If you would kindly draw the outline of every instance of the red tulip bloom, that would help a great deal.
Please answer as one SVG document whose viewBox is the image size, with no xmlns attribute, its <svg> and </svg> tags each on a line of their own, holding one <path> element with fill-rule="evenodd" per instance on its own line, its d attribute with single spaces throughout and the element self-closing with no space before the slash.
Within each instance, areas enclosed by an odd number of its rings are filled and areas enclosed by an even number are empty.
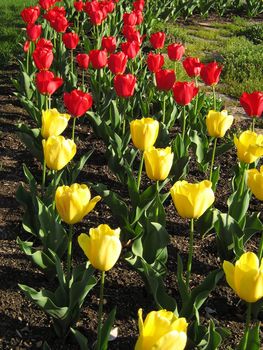
<svg viewBox="0 0 263 350">
<path fill-rule="evenodd" d="M 124 25 L 135 26 L 137 22 L 137 17 L 135 13 L 133 12 L 129 13 L 124 13 L 123 15 L 123 19 Z"/>
<path fill-rule="evenodd" d="M 156 73 L 157 72 L 161 69 L 164 64 L 164 56 L 161 54 L 155 54 L 151 52 L 150 52 L 147 58 L 147 63 L 148 69 L 152 72 Z"/>
<path fill-rule="evenodd" d="M 89 14 L 91 23 L 94 25 L 101 25 L 101 24 L 105 18 L 105 16 L 102 11 L 99 10 L 95 12 L 92 12 Z"/>
<path fill-rule="evenodd" d="M 77 12 L 81 12 L 83 9 L 84 3 L 81 1 L 75 1 L 74 3 L 74 7 Z"/>
<path fill-rule="evenodd" d="M 79 37 L 77 33 L 69 32 L 71 33 L 64 33 L 62 37 L 63 42 L 66 47 L 66 48 L 71 49 L 75 49 L 77 46 L 79 42 Z"/>
<path fill-rule="evenodd" d="M 114 54 L 114 53 L 109 56 L 108 61 L 108 67 L 113 74 L 123 74 L 126 68 L 127 64 L 128 57 L 122 52 L 119 52 Z"/>
<path fill-rule="evenodd" d="M 114 78 L 114 87 L 117 95 L 124 98 L 127 98 L 133 95 L 134 93 L 135 86 L 136 82 L 136 77 L 131 74 L 127 74 L 125 75 L 116 75 Z"/>
<path fill-rule="evenodd" d="M 128 40 L 131 36 L 132 35 L 137 31 L 136 28 L 136 26 L 124 25 L 122 29 L 122 33 L 124 37 Z"/>
<path fill-rule="evenodd" d="M 47 21 L 52 22 L 56 21 L 56 20 L 58 16 L 62 16 L 65 17 L 66 15 L 66 9 L 62 6 L 60 7 L 56 6 L 46 12 L 43 16 Z"/>
<path fill-rule="evenodd" d="M 27 53 L 30 47 L 30 41 L 27 40 L 27 42 L 26 40 L 23 46 L 23 50 L 26 54 Z"/>
<path fill-rule="evenodd" d="M 183 106 L 188 105 L 197 94 L 199 89 L 195 86 L 194 82 L 176 82 L 173 87 L 173 95 L 176 102 L 178 104 Z"/>
<path fill-rule="evenodd" d="M 136 14 L 137 18 L 137 20 L 136 25 L 140 25 L 143 21 L 144 20 L 142 12 L 140 11 L 135 10 L 134 13 Z"/>
<path fill-rule="evenodd" d="M 96 12 L 100 10 L 100 6 L 98 1 L 93 1 L 89 2 L 86 2 L 84 5 L 84 10 L 89 16 L 92 12 Z"/>
<path fill-rule="evenodd" d="M 103 37 L 102 40 L 102 48 L 106 50 L 107 50 L 108 53 L 111 53 L 115 51 L 116 49 L 117 44 L 116 41 L 116 37 L 112 36 L 108 36 L 110 37 Z"/>
<path fill-rule="evenodd" d="M 46 49 L 51 50 L 53 49 L 53 45 L 51 41 L 47 39 L 43 38 L 41 38 L 37 41 L 36 45 L 36 49 Z"/>
<path fill-rule="evenodd" d="M 41 36 L 42 28 L 42 26 L 40 25 L 32 24 L 28 24 L 26 29 L 29 40 L 34 42 L 35 41 Z"/>
<path fill-rule="evenodd" d="M 54 6 L 57 0 L 39 0 L 39 4 L 44 10 L 48 10 L 50 7 Z"/>
<path fill-rule="evenodd" d="M 42 71 L 36 74 L 36 85 L 38 90 L 41 94 L 48 95 L 52 95 L 63 83 L 63 79 L 58 77 L 55 77 L 53 73 L 50 71 Z"/>
<path fill-rule="evenodd" d="M 76 56 L 76 58 L 77 62 L 80 68 L 85 69 L 87 69 L 89 65 L 89 55 L 84 53 L 81 53 Z"/>
<path fill-rule="evenodd" d="M 201 69 L 200 75 L 202 79 L 206 85 L 216 85 L 219 81 L 220 75 L 223 67 L 222 66 L 218 66 L 217 62 L 212 62 L 202 66 Z"/>
<path fill-rule="evenodd" d="M 66 17 L 62 15 L 58 15 L 55 20 L 50 21 L 50 25 L 53 29 L 59 33 L 64 33 L 68 27 L 69 25 L 69 23 Z"/>
<path fill-rule="evenodd" d="M 157 88 L 160 90 L 168 91 L 171 90 L 175 82 L 176 76 L 174 70 L 168 69 L 162 69 L 155 73 Z"/>
<path fill-rule="evenodd" d="M 169 59 L 173 61 L 177 61 L 181 60 L 181 59 L 185 52 L 185 49 L 183 45 L 178 43 L 172 43 L 174 44 L 170 44 L 167 48 L 167 51 Z"/>
<path fill-rule="evenodd" d="M 75 89 L 69 93 L 67 92 L 64 93 L 64 103 L 66 107 L 72 116 L 77 117 L 79 117 L 83 115 L 91 108 L 93 100 L 92 101 L 92 96 L 88 93 L 84 93 L 83 91 Z"/>
<path fill-rule="evenodd" d="M 133 6 L 134 10 L 141 11 L 143 11 L 145 3 L 145 1 L 143 0 L 138 0 L 133 2 Z"/>
<path fill-rule="evenodd" d="M 32 56 L 37 69 L 40 70 L 48 70 L 52 64 L 54 56 L 52 50 L 45 48 L 36 48 Z"/>
<path fill-rule="evenodd" d="M 39 6 L 31 6 L 22 10 L 20 14 L 24 22 L 28 24 L 34 24 L 40 15 L 40 10 Z"/>
<path fill-rule="evenodd" d="M 129 42 L 125 42 L 121 44 L 121 48 L 124 53 L 128 56 L 128 58 L 132 59 L 136 57 L 140 49 L 140 45 L 136 41 L 133 41 Z"/>
<path fill-rule="evenodd" d="M 92 67 L 96 69 L 100 69 L 106 66 L 107 64 L 107 51 L 105 50 L 91 50 L 89 53 L 90 61 L 92 65 Z"/>
<path fill-rule="evenodd" d="M 241 95 L 240 100 L 240 102 L 245 111 L 248 116 L 253 117 L 261 117 L 261 116 L 263 112 L 263 92 L 259 91 L 255 91 L 251 93 L 247 93 L 245 92 Z"/>
<path fill-rule="evenodd" d="M 196 77 L 200 75 L 201 69 L 201 65 L 202 65 L 199 59 L 200 58 L 190 57 L 186 57 L 183 62 L 183 66 L 185 70 L 189 77 Z"/>
<path fill-rule="evenodd" d="M 154 49 L 159 49 L 164 47 L 165 39 L 166 36 L 164 32 L 155 32 L 157 33 L 153 33 L 150 37 L 150 42 Z"/>
</svg>

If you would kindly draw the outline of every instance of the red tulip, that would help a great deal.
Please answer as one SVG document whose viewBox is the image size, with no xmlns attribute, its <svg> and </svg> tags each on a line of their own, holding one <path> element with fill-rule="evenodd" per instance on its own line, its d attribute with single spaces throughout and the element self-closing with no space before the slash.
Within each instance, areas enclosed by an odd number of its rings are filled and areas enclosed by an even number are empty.
<svg viewBox="0 0 263 350">
<path fill-rule="evenodd" d="M 143 15 L 141 11 L 135 10 L 134 13 L 136 14 L 137 18 L 137 20 L 136 25 L 140 25 L 143 21 L 144 20 Z"/>
<path fill-rule="evenodd" d="M 89 16 L 92 12 L 96 12 L 100 10 L 100 6 L 98 1 L 93 1 L 89 2 L 86 2 L 84 6 L 84 10 Z"/>
<path fill-rule="evenodd" d="M 40 37 L 42 30 L 42 26 L 40 25 L 32 24 L 28 24 L 26 29 L 29 40 L 34 42 L 35 41 Z"/>
<path fill-rule="evenodd" d="M 66 15 L 66 9 L 62 6 L 60 7 L 56 6 L 46 12 L 43 16 L 47 21 L 52 22 L 56 21 L 56 20 L 58 16 L 62 16 L 65 17 Z"/>
<path fill-rule="evenodd" d="M 44 10 L 48 10 L 50 7 L 54 6 L 57 0 L 39 0 L 39 4 Z"/>
<path fill-rule="evenodd" d="M 20 14 L 24 22 L 28 24 L 34 24 L 40 15 L 40 10 L 39 6 L 31 6 L 22 10 Z"/>
<path fill-rule="evenodd" d="M 75 1 L 74 3 L 74 7 L 77 12 L 81 12 L 83 9 L 84 3 L 81 1 Z"/>
<path fill-rule="evenodd" d="M 79 42 L 79 37 L 77 33 L 69 32 L 71 33 L 64 33 L 62 37 L 63 42 L 66 47 L 66 48 L 71 49 L 75 49 L 77 46 Z"/>
<path fill-rule="evenodd" d="M 36 48 L 32 55 L 33 57 L 34 62 L 38 70 L 48 70 L 52 64 L 54 56 L 52 50 L 45 48 L 44 48 L 38 47 L 40 48 Z"/>
<path fill-rule="evenodd" d="M 134 10 L 141 11 L 143 11 L 145 2 L 144 0 L 138 0 L 133 2 L 133 6 Z"/>
<path fill-rule="evenodd" d="M 76 58 L 77 62 L 80 68 L 85 69 L 87 69 L 89 65 L 89 55 L 84 53 L 81 53 L 76 56 Z"/>
<path fill-rule="evenodd" d="M 128 58 L 132 59 L 136 57 L 140 49 L 140 45 L 136 41 L 133 41 L 129 42 L 125 42 L 121 44 L 121 48 L 124 53 L 128 56 Z"/>
<path fill-rule="evenodd" d="M 161 54 L 155 54 L 151 52 L 150 52 L 147 58 L 147 63 L 148 69 L 152 72 L 157 72 L 161 69 L 164 64 L 164 56 Z"/>
<path fill-rule="evenodd" d="M 137 30 L 136 31 L 136 26 L 124 25 L 122 29 L 122 33 L 127 40 L 132 36 L 130 35 L 133 35 Z"/>
<path fill-rule="evenodd" d="M 116 49 L 117 44 L 116 41 L 116 37 L 112 36 L 108 36 L 110 37 L 103 37 L 102 40 L 102 48 L 106 50 L 107 50 L 108 53 L 111 53 L 115 51 Z"/>
<path fill-rule="evenodd" d="M 99 10 L 95 12 L 92 12 L 89 14 L 91 23 L 94 25 L 101 25 L 103 21 L 105 18 L 105 17 L 102 11 Z"/>
<path fill-rule="evenodd" d="M 176 82 L 173 87 L 173 95 L 175 100 L 177 104 L 185 106 L 186 105 L 188 105 L 197 94 L 199 89 L 195 86 L 194 82 Z"/>
<path fill-rule="evenodd" d="M 56 31 L 60 33 L 64 33 L 68 27 L 69 25 L 69 23 L 66 17 L 62 15 L 58 15 L 55 20 L 51 21 L 50 22 L 51 27 Z"/>
<path fill-rule="evenodd" d="M 47 39 L 43 38 L 41 38 L 37 41 L 36 45 L 36 49 L 46 49 L 51 50 L 53 49 L 53 45 L 51 41 Z"/>
<path fill-rule="evenodd" d="M 126 68 L 127 64 L 128 57 L 122 52 L 119 52 L 114 54 L 114 53 L 109 56 L 108 61 L 108 67 L 113 74 L 123 74 Z"/>
<path fill-rule="evenodd" d="M 190 57 L 186 57 L 183 62 L 183 66 L 185 70 L 189 77 L 196 77 L 200 75 L 201 67 L 201 63 L 199 59 L 200 58 Z"/>
<path fill-rule="evenodd" d="M 248 116 L 253 117 L 261 117 L 261 116 L 263 112 L 263 92 L 259 91 L 255 91 L 251 93 L 247 93 L 245 92 L 241 95 L 240 100 L 240 102 L 245 111 Z"/>
<path fill-rule="evenodd" d="M 52 95 L 63 83 L 63 79 L 58 77 L 55 77 L 53 73 L 50 71 L 42 71 L 36 74 L 36 85 L 38 90 L 41 94 L 48 95 Z"/>
<path fill-rule="evenodd" d="M 124 25 L 135 26 L 137 22 L 137 17 L 135 13 L 133 12 L 129 13 L 124 13 L 123 15 L 123 19 Z"/>
<path fill-rule="evenodd" d="M 27 40 L 27 42 L 26 40 L 23 46 L 23 50 L 26 54 L 27 53 L 30 47 L 30 41 Z"/>
<path fill-rule="evenodd" d="M 91 108 L 93 100 L 92 101 L 92 96 L 88 93 L 84 93 L 83 91 L 75 89 L 70 92 L 71 93 L 65 92 L 64 95 L 64 103 L 66 107 L 72 116 L 77 117 L 79 117 L 83 115 Z"/>
<path fill-rule="evenodd" d="M 185 49 L 183 45 L 178 43 L 172 43 L 174 44 L 170 44 L 167 48 L 167 51 L 169 59 L 173 61 L 177 61 L 181 60 L 181 59 L 185 52 Z"/>
<path fill-rule="evenodd" d="M 202 66 L 201 69 L 200 75 L 202 79 L 206 85 L 216 85 L 219 81 L 220 75 L 222 70 L 222 66 L 218 66 L 217 62 L 212 62 Z"/>
<path fill-rule="evenodd" d="M 164 32 L 155 32 L 157 33 L 153 33 L 150 37 L 150 42 L 154 49 L 159 49 L 164 47 L 165 38 L 166 36 Z"/>
<path fill-rule="evenodd" d="M 107 64 L 107 51 L 105 50 L 91 50 L 89 53 L 90 61 L 92 65 L 92 67 L 96 69 L 100 69 L 106 66 Z"/>
<path fill-rule="evenodd" d="M 157 88 L 160 90 L 168 91 L 171 90 L 175 82 L 176 76 L 174 70 L 168 69 L 162 69 L 155 73 Z"/>
<path fill-rule="evenodd" d="M 127 74 L 125 75 L 116 75 L 114 78 L 114 87 L 117 95 L 124 98 L 127 98 L 133 95 L 134 93 L 135 86 L 136 82 L 136 77 L 131 74 Z"/>
</svg>

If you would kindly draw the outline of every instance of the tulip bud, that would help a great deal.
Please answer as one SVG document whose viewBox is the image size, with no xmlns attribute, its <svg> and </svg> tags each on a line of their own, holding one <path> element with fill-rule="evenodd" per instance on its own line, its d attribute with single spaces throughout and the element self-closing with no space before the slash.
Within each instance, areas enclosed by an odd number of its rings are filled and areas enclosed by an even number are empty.
<svg viewBox="0 0 263 350">
<path fill-rule="evenodd" d="M 89 189 L 87 185 L 74 183 L 70 186 L 61 186 L 57 188 L 55 196 L 55 200 L 56 208 L 62 220 L 68 224 L 71 225 L 81 221 L 89 212 L 93 210 L 96 204 L 101 200 L 101 196 L 97 196 L 91 199 L 91 194 Z"/>
<path fill-rule="evenodd" d="M 220 75 L 223 67 L 218 66 L 217 62 L 211 62 L 206 65 L 201 66 L 201 70 L 200 74 L 202 79 L 206 85 L 216 85 L 219 81 Z"/>
<path fill-rule="evenodd" d="M 167 147 L 163 149 L 153 147 L 148 149 L 144 152 L 144 154 L 145 166 L 147 175 L 151 180 L 160 181 L 165 180 L 168 176 L 171 169 L 173 163 L 173 159 L 174 155 L 171 151 L 171 147 Z"/>
<path fill-rule="evenodd" d="M 234 119 L 232 115 L 228 115 L 228 112 L 225 110 L 219 112 L 212 110 L 210 110 L 206 118 L 206 123 L 207 129 L 209 136 L 213 137 L 217 137 L 223 138 L 227 130 L 231 127 L 232 124 Z"/>
<path fill-rule="evenodd" d="M 257 91 L 255 91 L 250 94 L 245 92 L 244 92 L 240 98 L 240 102 L 245 111 L 248 116 L 253 117 L 261 117 L 261 116 L 263 112 L 263 92 Z"/>
<path fill-rule="evenodd" d="M 249 188 L 253 194 L 258 200 L 263 201 L 263 166 L 261 166 L 259 171 L 256 169 L 251 169 L 247 170 L 247 184 Z"/>
<path fill-rule="evenodd" d="M 141 119 L 136 119 L 132 121 L 131 120 L 130 126 L 131 136 L 134 146 L 139 149 L 144 151 L 152 147 L 156 141 L 159 131 L 159 123 L 158 121 L 151 118 L 143 118 Z"/>
<path fill-rule="evenodd" d="M 261 264 L 256 254 L 252 252 L 246 252 L 236 261 L 235 265 L 225 260 L 223 264 L 223 269 L 225 273 L 227 281 L 229 285 L 241 299 L 247 301 L 245 302 L 253 303 L 259 300 L 263 297 L 263 259 L 261 260 Z"/>
<path fill-rule="evenodd" d="M 187 340 L 187 327 L 188 325 L 185 318 L 178 318 L 173 312 L 165 310 L 153 311 L 149 313 L 144 321 L 142 317 L 142 309 L 138 309 L 139 323 L 139 328 L 140 334 L 135 346 L 135 350 L 144 350 L 149 349 L 162 350 L 166 349 L 167 350 L 181 350 L 185 349 L 186 344 Z"/>
<path fill-rule="evenodd" d="M 186 218 L 199 218 L 213 203 L 215 199 L 214 193 L 212 189 L 212 182 L 205 180 L 195 184 L 189 183 L 183 180 L 184 181 L 178 181 L 174 184 L 170 190 L 171 195 L 176 209 L 181 217 Z"/>
<path fill-rule="evenodd" d="M 58 110 L 54 108 L 54 109 L 43 110 L 42 113 L 42 122 L 41 133 L 42 137 L 46 139 L 51 136 L 57 136 L 61 134 L 65 129 L 67 127 L 70 116 L 69 114 L 63 114 L 58 112 Z"/>
<path fill-rule="evenodd" d="M 234 142 L 237 149 L 237 154 L 239 161 L 249 164 L 255 162 L 259 157 L 263 156 L 263 135 L 258 135 L 254 132 L 248 130 L 243 132 L 242 132 L 238 139 L 235 135 L 234 138 Z"/>
<path fill-rule="evenodd" d="M 82 233 L 78 238 L 78 242 L 80 246 L 89 260 L 93 267 L 101 271 L 107 271 L 111 269 L 116 263 L 120 255 L 122 246 L 120 240 L 120 228 L 113 230 L 109 226 L 105 224 L 101 224 L 96 228 L 91 228 L 89 231 L 89 235 Z"/>
</svg>

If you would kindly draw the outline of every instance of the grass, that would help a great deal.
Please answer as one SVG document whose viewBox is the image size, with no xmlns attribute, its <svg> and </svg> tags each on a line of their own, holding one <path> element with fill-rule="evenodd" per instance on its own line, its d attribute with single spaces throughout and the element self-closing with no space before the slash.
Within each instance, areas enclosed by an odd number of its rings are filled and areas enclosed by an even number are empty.
<svg viewBox="0 0 263 350">
<path fill-rule="evenodd" d="M 257 23 L 238 17 L 233 17 L 232 20 L 224 21 L 212 21 L 208 22 L 207 26 L 192 22 L 189 24 L 158 23 L 155 30 L 164 30 L 168 35 L 168 43 L 176 41 L 185 43 L 186 49 L 186 55 L 198 57 L 204 62 L 208 62 L 215 60 L 223 64 L 224 68 L 222 74 L 221 85 L 218 87 L 221 93 L 224 93 L 234 97 L 240 97 L 243 91 L 251 92 L 257 90 L 262 90 L 263 82 L 263 44 L 262 40 L 263 36 L 263 23 Z M 182 69 L 178 69 L 177 78 L 182 80 L 186 80 L 186 76 Z M 173 67 L 173 63 L 167 59 L 166 64 L 167 67 Z"/>
</svg>

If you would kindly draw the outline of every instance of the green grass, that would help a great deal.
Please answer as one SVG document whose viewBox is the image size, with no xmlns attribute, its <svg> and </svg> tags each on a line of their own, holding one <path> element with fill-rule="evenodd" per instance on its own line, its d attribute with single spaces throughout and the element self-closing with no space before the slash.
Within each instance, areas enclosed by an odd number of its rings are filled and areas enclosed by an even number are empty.
<svg viewBox="0 0 263 350">
<path fill-rule="evenodd" d="M 1 7 L 0 16 L 0 43 L 1 47 L 0 54 L 0 66 L 3 67 L 7 65 L 14 56 L 20 51 L 19 44 L 22 40 L 23 36 L 22 28 L 25 27 L 20 15 L 21 10 L 25 7 L 36 4 L 36 1 L 29 0 L 25 2 L 26 1 L 12 0 L 8 0 L 8 2 L 4 0 L 0 0 L 0 9 Z"/>
</svg>

